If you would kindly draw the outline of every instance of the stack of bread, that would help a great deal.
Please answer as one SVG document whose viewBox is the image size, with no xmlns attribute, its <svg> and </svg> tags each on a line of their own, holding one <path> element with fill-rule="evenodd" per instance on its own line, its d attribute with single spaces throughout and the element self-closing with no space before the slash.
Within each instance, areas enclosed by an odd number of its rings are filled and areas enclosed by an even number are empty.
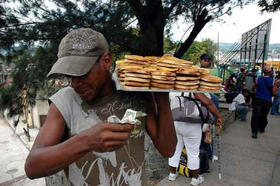
<svg viewBox="0 0 280 186">
<path fill-rule="evenodd" d="M 125 57 L 124 62 L 129 65 L 137 65 L 142 66 L 146 65 L 148 61 L 144 58 L 146 57 L 135 55 L 125 55 Z"/>
<path fill-rule="evenodd" d="M 177 73 L 175 87 L 176 90 L 197 90 L 198 86 L 199 86 L 200 74 L 198 68 L 190 67 L 188 68 L 183 68 L 179 69 L 176 73 Z"/>
<path fill-rule="evenodd" d="M 159 71 L 155 71 L 151 72 L 152 77 L 151 78 L 151 89 L 174 89 L 174 86 L 176 77 L 176 73 L 168 71 L 164 71 L 163 70 Z"/>
<path fill-rule="evenodd" d="M 193 62 L 188 61 L 180 59 L 170 56 L 162 56 L 162 57 L 158 59 L 156 64 L 158 69 L 164 71 L 176 72 L 178 69 L 186 67 L 191 67 L 193 64 Z"/>
<path fill-rule="evenodd" d="M 221 89 L 221 85 L 222 79 L 218 77 L 208 74 L 204 74 L 200 76 L 200 85 L 198 90 L 203 91 L 219 91 Z"/>
<path fill-rule="evenodd" d="M 188 61 L 169 56 L 156 57 L 154 56 L 146 56 L 146 57 L 134 55 L 125 55 L 125 59 L 116 62 L 116 67 L 118 79 L 120 83 L 124 89 L 142 89 L 146 90 L 150 89 L 181 90 L 187 90 L 214 91 L 219 91 L 220 89 L 221 79 L 215 76 L 209 75 L 209 69 L 205 69 L 193 66 L 193 62 Z"/>
<path fill-rule="evenodd" d="M 137 69 L 137 71 L 136 71 L 133 69 L 128 69 L 124 71 L 124 78 L 123 85 L 125 89 L 136 89 L 134 88 L 141 89 L 148 89 L 150 88 L 151 76 L 149 72 L 145 70 L 141 69 Z"/>
<path fill-rule="evenodd" d="M 128 64 L 124 62 L 126 61 L 122 60 L 118 60 L 120 61 L 116 61 L 117 69 L 117 73 L 118 79 L 123 86 L 125 79 L 125 74 L 127 70 L 131 71 L 135 71 L 143 69 L 143 66 L 132 64 Z"/>
</svg>

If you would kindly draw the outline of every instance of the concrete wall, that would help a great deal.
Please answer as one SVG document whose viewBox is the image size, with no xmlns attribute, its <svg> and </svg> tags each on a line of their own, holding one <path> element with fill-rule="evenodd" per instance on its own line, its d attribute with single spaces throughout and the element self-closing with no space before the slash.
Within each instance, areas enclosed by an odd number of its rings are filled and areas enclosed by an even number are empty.
<svg viewBox="0 0 280 186">
<path fill-rule="evenodd" d="M 41 101 L 42 100 L 37 100 L 35 105 L 32 110 L 33 112 L 32 111 L 33 116 L 34 124 L 35 127 L 40 128 L 41 125 L 42 127 L 42 123 L 40 123 L 40 115 L 47 115 L 49 106 L 47 100 Z"/>
<path fill-rule="evenodd" d="M 40 101 L 36 101 L 36 105 L 33 108 L 29 107 L 28 109 L 27 122 L 31 125 L 33 121 L 34 127 L 39 128 L 40 128 L 41 125 L 40 120 L 40 116 L 43 115 L 47 115 L 49 107 L 48 103 L 47 101 L 43 101 L 39 100 Z M 13 123 L 17 120 L 18 116 L 13 116 L 15 117 L 10 118 L 6 115 L 8 115 L 8 110 L 5 110 L 3 114 L 4 114 L 4 118 L 10 123 L 12 124 Z M 25 120 L 25 116 L 23 113 L 20 117 L 20 121 Z"/>
<path fill-rule="evenodd" d="M 155 147 L 152 142 L 149 136 L 145 136 L 145 171 L 148 182 L 152 184 L 155 181 L 161 180 L 166 177 L 169 173 L 168 158 L 165 158 L 161 156 L 161 155 Z"/>
</svg>

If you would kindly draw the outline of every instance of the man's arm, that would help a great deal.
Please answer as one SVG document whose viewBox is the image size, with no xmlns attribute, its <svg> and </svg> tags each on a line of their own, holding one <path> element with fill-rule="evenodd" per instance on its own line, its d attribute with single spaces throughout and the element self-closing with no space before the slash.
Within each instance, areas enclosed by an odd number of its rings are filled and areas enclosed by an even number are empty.
<svg viewBox="0 0 280 186">
<path fill-rule="evenodd" d="M 247 106 L 251 105 L 250 101 L 249 103 L 243 102 L 245 103 L 243 103 L 239 105 Z"/>
<path fill-rule="evenodd" d="M 211 99 L 210 99 L 202 93 L 194 93 L 194 97 L 199 100 L 206 106 L 209 111 L 217 117 L 217 124 L 222 124 L 222 116 L 218 110 L 217 109 L 215 105 Z"/>
<path fill-rule="evenodd" d="M 254 91 L 257 87 L 257 78 L 255 78 L 254 81 L 252 88 Z"/>
<path fill-rule="evenodd" d="M 274 81 L 273 88 L 272 89 L 272 93 L 275 97 L 277 94 L 277 89 L 278 91 L 277 85 L 277 81 Z"/>
<path fill-rule="evenodd" d="M 155 146 L 164 157 L 169 157 L 173 156 L 174 153 L 176 148 L 177 140 L 174 126 L 169 102 L 169 94 L 167 93 L 154 93 L 154 96 L 156 103 L 155 103 L 153 98 L 151 94 L 150 99 L 148 105 L 148 113 L 146 125 L 146 129 L 153 142 Z M 156 113 L 155 108 L 157 108 L 158 114 L 156 117 Z"/>
<path fill-rule="evenodd" d="M 28 177 L 32 179 L 35 178 L 47 176 L 57 172 L 65 168 L 70 164 L 80 158 L 88 152 L 93 150 L 99 152 L 112 151 L 126 144 L 128 138 L 133 127 L 132 125 L 121 125 L 106 123 L 98 124 L 80 133 L 61 143 L 61 141 L 66 125 L 62 116 L 54 104 L 51 104 L 45 124 L 40 130 L 40 131 L 29 154 L 25 163 L 25 170 Z"/>
</svg>

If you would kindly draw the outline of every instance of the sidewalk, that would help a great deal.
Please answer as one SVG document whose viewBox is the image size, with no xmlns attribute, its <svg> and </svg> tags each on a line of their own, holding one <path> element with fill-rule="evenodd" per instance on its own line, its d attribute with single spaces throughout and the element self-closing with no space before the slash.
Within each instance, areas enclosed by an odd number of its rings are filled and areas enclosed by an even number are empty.
<svg viewBox="0 0 280 186">
<path fill-rule="evenodd" d="M 0 153 L 1 151 L 0 158 L 0 186 L 44 186 L 45 182 L 44 178 L 33 180 L 28 179 L 25 174 L 24 167 L 25 160 L 29 152 L 28 147 L 32 146 L 32 140 L 34 140 L 34 135 L 32 132 L 33 139 L 25 146 L 22 140 L 27 140 L 26 134 L 18 133 L 16 134 L 7 121 L 0 117 Z M 34 134 L 37 131 L 33 130 Z M 23 136 L 20 138 L 17 136 Z M 21 125 L 17 127 L 22 127 Z"/>
<path fill-rule="evenodd" d="M 221 152 L 222 178 L 220 181 L 218 178 L 218 173 L 217 168 L 218 162 L 210 163 L 211 171 L 212 172 L 204 174 L 205 178 L 205 182 L 201 186 L 280 186 L 280 116 L 273 116 L 269 115 L 269 122 L 265 134 L 259 134 L 257 139 L 251 139 L 250 125 L 251 113 L 249 113 L 247 122 L 236 121 L 228 126 L 223 133 L 222 138 Z M 158 186 L 184 186 L 189 185 L 190 179 L 180 175 L 174 182 L 171 182 L 166 178 L 156 185 Z"/>
</svg>

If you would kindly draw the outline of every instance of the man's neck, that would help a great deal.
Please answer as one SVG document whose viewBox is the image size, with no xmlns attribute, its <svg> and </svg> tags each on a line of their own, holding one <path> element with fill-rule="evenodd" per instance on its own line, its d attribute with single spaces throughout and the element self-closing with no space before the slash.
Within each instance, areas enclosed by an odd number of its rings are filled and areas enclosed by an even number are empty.
<svg viewBox="0 0 280 186">
<path fill-rule="evenodd" d="M 201 68 L 206 68 L 208 69 L 212 66 L 206 67 L 208 66 L 201 66 Z"/>
<path fill-rule="evenodd" d="M 95 102 L 95 100 L 105 97 L 109 95 L 114 91 L 116 90 L 114 82 L 112 79 L 109 79 L 103 86 L 100 90 L 98 95 L 92 100 L 91 101 L 87 101 L 88 104 L 91 105 Z"/>
<path fill-rule="evenodd" d="M 99 92 L 98 97 L 104 97 L 108 95 L 113 91 L 116 89 L 115 86 L 114 81 L 111 79 L 107 81 L 100 91 L 100 94 Z"/>
</svg>

